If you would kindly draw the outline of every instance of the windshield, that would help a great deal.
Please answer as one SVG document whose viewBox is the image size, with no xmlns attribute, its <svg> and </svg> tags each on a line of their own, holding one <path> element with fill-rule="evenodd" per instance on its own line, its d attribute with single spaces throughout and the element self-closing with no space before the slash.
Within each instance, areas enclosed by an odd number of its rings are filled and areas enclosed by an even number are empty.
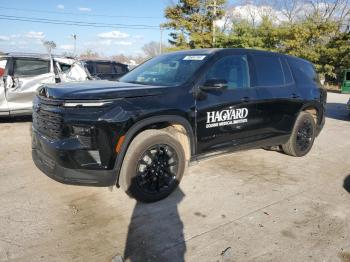
<svg viewBox="0 0 350 262">
<path fill-rule="evenodd" d="M 187 82 L 198 69 L 205 61 L 207 57 L 206 55 L 197 55 L 175 54 L 170 54 L 168 55 L 160 56 L 150 60 L 141 65 L 119 79 L 120 82 L 137 83 L 137 84 L 150 85 L 173 86 L 181 85 Z"/>
</svg>

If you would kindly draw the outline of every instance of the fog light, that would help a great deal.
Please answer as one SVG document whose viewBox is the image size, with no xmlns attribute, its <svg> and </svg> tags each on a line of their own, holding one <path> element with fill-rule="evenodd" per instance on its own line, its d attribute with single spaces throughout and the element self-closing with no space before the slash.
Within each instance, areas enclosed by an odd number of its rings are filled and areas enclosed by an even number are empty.
<svg viewBox="0 0 350 262">
<path fill-rule="evenodd" d="M 90 136 L 91 134 L 91 128 L 89 127 L 73 126 L 73 133 L 77 135 L 86 136 Z"/>
</svg>

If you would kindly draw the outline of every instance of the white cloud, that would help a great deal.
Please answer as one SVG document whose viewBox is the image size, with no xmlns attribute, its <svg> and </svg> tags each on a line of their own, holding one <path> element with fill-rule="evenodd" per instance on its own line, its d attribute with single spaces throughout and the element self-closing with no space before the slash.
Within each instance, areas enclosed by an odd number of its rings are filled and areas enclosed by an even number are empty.
<svg viewBox="0 0 350 262">
<path fill-rule="evenodd" d="M 74 48 L 74 46 L 69 44 L 63 44 L 65 45 L 61 45 L 57 48 L 62 49 L 68 51 L 75 49 Z"/>
<path fill-rule="evenodd" d="M 28 32 L 24 35 L 26 38 L 39 39 L 43 39 L 45 38 L 45 34 L 42 32 L 28 31 L 30 32 Z"/>
<path fill-rule="evenodd" d="M 10 37 L 2 35 L 0 35 L 0 41 L 9 41 L 10 39 Z"/>
<path fill-rule="evenodd" d="M 129 37 L 130 36 L 129 34 L 118 31 L 109 31 L 111 32 L 106 32 L 98 34 L 98 37 L 104 39 L 124 39 Z"/>
<path fill-rule="evenodd" d="M 79 7 L 78 10 L 82 12 L 90 12 L 93 10 L 91 8 L 85 7 Z"/>
<path fill-rule="evenodd" d="M 66 7 L 62 4 L 58 4 L 56 7 L 59 9 L 64 9 Z"/>
<path fill-rule="evenodd" d="M 232 11 L 232 15 L 236 18 L 241 19 L 252 21 L 259 24 L 264 16 L 268 16 L 277 22 L 287 21 L 285 20 L 287 19 L 281 11 L 275 9 L 270 6 L 266 5 L 258 6 L 250 4 L 246 4 L 248 5 L 239 6 L 235 7 Z"/>
<path fill-rule="evenodd" d="M 108 46 L 106 47 L 116 45 L 124 46 L 128 46 L 133 44 L 133 42 L 129 41 L 118 41 L 111 39 L 102 39 L 104 40 L 99 40 L 94 43 L 88 42 L 87 45 L 94 44 L 96 44 L 100 46 Z"/>
<path fill-rule="evenodd" d="M 126 46 L 134 44 L 133 43 L 129 41 L 117 41 L 113 43 L 116 45 L 125 45 Z"/>
</svg>

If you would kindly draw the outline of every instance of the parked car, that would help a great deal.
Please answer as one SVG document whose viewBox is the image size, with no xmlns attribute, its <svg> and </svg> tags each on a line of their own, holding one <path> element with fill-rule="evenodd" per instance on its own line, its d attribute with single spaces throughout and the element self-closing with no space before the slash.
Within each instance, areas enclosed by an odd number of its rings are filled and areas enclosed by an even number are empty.
<svg viewBox="0 0 350 262">
<path fill-rule="evenodd" d="M 62 183 L 95 186 L 121 186 L 131 196 L 140 201 L 151 202 L 165 198 L 177 187 L 190 161 L 242 149 L 278 146 L 288 155 L 299 157 L 306 155 L 311 149 L 315 138 L 321 131 L 325 122 L 325 106 L 327 93 L 320 84 L 313 66 L 310 62 L 295 57 L 268 52 L 242 49 L 199 49 L 165 54 L 151 59 L 128 73 L 117 82 L 103 81 L 95 81 L 44 86 L 39 90 L 34 102 L 32 156 L 37 167 L 50 177 Z"/>
<path fill-rule="evenodd" d="M 347 110 L 350 117 L 350 97 L 347 103 Z"/>
<path fill-rule="evenodd" d="M 344 70 L 343 77 L 341 85 L 341 89 L 342 93 L 350 93 L 350 69 L 346 70 Z"/>
<path fill-rule="evenodd" d="M 128 66 L 124 64 L 118 62 L 106 60 L 82 60 L 84 63 L 89 72 L 94 78 L 99 79 L 110 80 L 115 81 L 128 72 L 129 72 Z"/>
<path fill-rule="evenodd" d="M 81 63 L 73 59 L 62 57 L 49 57 L 48 55 L 40 54 L 22 54 L 10 53 L 0 56 L 0 116 L 29 115 L 32 113 L 32 101 L 38 87 L 44 84 L 49 84 L 61 82 L 82 81 L 92 78 Z"/>
</svg>

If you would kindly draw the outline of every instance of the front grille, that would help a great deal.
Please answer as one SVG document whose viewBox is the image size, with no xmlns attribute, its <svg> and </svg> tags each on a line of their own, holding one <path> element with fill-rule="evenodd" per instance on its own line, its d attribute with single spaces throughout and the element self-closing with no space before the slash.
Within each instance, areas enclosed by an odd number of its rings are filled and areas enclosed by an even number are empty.
<svg viewBox="0 0 350 262">
<path fill-rule="evenodd" d="M 64 130 L 63 117 L 59 113 L 55 112 L 60 105 L 59 101 L 44 99 L 37 97 L 37 101 L 34 105 L 33 120 L 33 124 L 34 128 L 42 134 L 52 139 L 61 139 L 64 135 Z"/>
</svg>

